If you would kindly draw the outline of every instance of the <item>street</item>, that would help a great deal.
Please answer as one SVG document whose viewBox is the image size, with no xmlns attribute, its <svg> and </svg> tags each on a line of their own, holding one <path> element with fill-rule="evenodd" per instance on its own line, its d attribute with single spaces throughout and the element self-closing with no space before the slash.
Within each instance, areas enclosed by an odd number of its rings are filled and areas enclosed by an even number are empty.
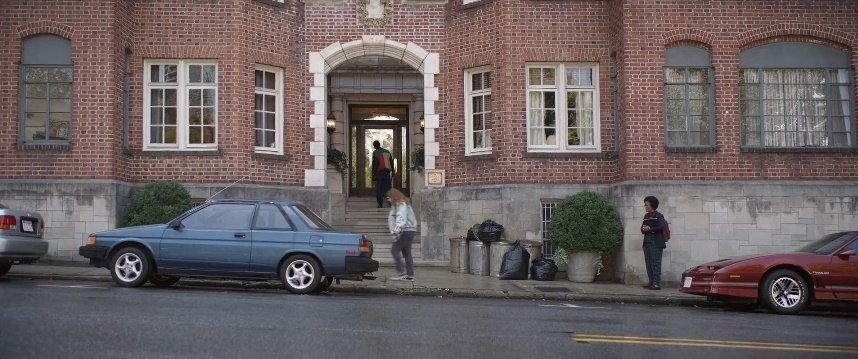
<svg viewBox="0 0 858 359">
<path fill-rule="evenodd" d="M 31 280 L 20 278 L 0 278 L 0 358 L 449 358 L 756 358 L 858 358 L 858 314 L 852 312 L 809 311 L 799 316 L 780 316 L 761 311 L 746 313 L 722 309 L 609 303 L 368 295 L 336 293 L 311 296 L 291 295 L 286 292 L 194 287 L 126 289 L 107 282 Z"/>
</svg>

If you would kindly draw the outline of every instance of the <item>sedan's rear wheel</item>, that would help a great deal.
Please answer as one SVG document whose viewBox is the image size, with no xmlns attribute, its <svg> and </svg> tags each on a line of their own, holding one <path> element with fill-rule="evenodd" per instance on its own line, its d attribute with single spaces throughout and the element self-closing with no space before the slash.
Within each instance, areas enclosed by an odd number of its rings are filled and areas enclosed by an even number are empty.
<svg viewBox="0 0 858 359">
<path fill-rule="evenodd" d="M 760 288 L 760 298 L 767 308 L 774 313 L 781 314 L 796 314 L 806 307 L 809 303 L 810 293 L 803 277 L 791 270 L 782 269 L 771 272 L 764 277 L 763 284 Z"/>
<path fill-rule="evenodd" d="M 286 260 L 282 265 L 280 269 L 280 277 L 286 289 L 295 294 L 305 294 L 312 293 L 318 286 L 322 276 L 321 268 L 315 259 L 307 255 L 294 255 Z"/>
<path fill-rule="evenodd" d="M 149 277 L 150 265 L 150 259 L 141 249 L 133 247 L 127 247 L 121 249 L 113 255 L 110 266 L 112 277 L 117 284 L 124 287 L 138 287 L 144 284 Z"/>
<path fill-rule="evenodd" d="M 0 261 L 0 277 L 1 277 L 8 273 L 12 265 L 12 263 L 8 261 Z"/>
<path fill-rule="evenodd" d="M 159 287 L 167 287 L 171 286 L 179 281 L 181 277 L 156 274 L 152 274 L 149 279 L 149 282 Z"/>
</svg>

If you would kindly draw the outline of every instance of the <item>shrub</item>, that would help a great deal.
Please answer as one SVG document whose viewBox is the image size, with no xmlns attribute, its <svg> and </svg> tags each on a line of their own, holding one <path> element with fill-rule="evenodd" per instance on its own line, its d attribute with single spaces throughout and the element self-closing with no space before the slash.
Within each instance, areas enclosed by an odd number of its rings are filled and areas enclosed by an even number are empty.
<svg viewBox="0 0 858 359">
<path fill-rule="evenodd" d="M 412 156 L 412 164 L 411 169 L 422 173 L 425 166 L 425 151 L 423 146 L 418 146 L 415 150 Z"/>
<path fill-rule="evenodd" d="M 190 195 L 186 189 L 181 185 L 175 182 L 167 181 L 157 181 L 145 185 L 132 196 L 126 213 L 125 226 L 131 226 L 166 223 L 177 216 L 192 208 L 193 206 Z"/>
<path fill-rule="evenodd" d="M 332 165 L 341 175 L 345 175 L 346 171 L 348 167 L 348 161 L 345 153 L 337 149 L 329 148 L 327 155 L 327 164 Z"/>
<path fill-rule="evenodd" d="M 558 204 L 552 217 L 549 229 L 549 239 L 554 246 L 569 253 L 579 251 L 594 251 L 605 254 L 622 242 L 623 234 L 623 229 L 618 215 L 612 204 L 603 195 L 592 192 L 582 192 L 568 197 Z"/>
</svg>

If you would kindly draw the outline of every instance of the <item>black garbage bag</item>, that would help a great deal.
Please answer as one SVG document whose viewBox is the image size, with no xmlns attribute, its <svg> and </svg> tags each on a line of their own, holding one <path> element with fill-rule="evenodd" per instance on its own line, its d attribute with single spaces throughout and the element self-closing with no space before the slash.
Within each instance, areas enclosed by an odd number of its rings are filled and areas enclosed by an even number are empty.
<svg viewBox="0 0 858 359">
<path fill-rule="evenodd" d="M 533 260 L 531 264 L 530 270 L 531 274 L 531 279 L 539 281 L 551 281 L 555 280 L 556 273 L 558 272 L 558 267 L 552 259 L 547 259 L 543 257 L 538 257 Z"/>
<path fill-rule="evenodd" d="M 473 229 L 468 229 L 466 237 L 467 242 L 468 241 L 478 241 L 479 239 L 477 238 L 475 230 L 472 228 Z"/>
<path fill-rule="evenodd" d="M 524 280 L 528 279 L 528 267 L 530 259 L 530 255 L 524 247 L 519 241 L 516 241 L 512 248 L 504 254 L 502 264 L 499 275 L 499 279 L 504 280 Z"/>
<path fill-rule="evenodd" d="M 500 241 L 504 228 L 503 226 L 490 219 L 487 219 L 479 225 L 478 232 L 476 236 L 478 239 L 484 242 L 495 242 Z"/>
</svg>

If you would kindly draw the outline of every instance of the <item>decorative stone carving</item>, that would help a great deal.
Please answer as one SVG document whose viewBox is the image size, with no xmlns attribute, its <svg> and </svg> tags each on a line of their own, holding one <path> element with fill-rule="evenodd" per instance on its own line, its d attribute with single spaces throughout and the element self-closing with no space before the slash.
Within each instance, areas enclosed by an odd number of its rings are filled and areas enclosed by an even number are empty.
<svg viewBox="0 0 858 359">
<path fill-rule="evenodd" d="M 368 26 L 384 26 L 389 25 L 392 18 L 393 11 L 392 0 L 357 0 L 357 10 L 358 20 L 360 24 Z"/>
</svg>

